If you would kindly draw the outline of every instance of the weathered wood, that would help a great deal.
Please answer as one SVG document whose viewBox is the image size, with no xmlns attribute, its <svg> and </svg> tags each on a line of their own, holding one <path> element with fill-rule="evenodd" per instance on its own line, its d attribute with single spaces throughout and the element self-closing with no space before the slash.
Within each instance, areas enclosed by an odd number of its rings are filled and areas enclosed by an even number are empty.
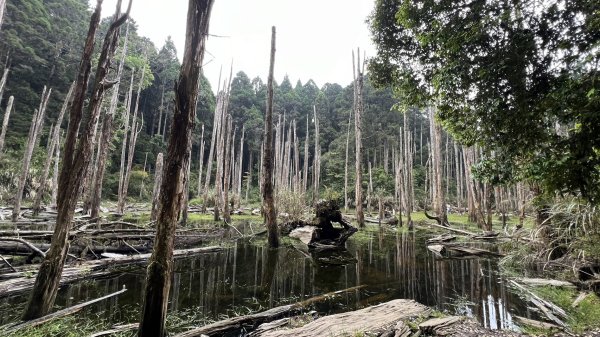
<svg viewBox="0 0 600 337">
<path fill-rule="evenodd" d="M 586 292 L 581 292 L 578 296 L 574 301 L 571 306 L 572 308 L 576 308 L 590 293 Z"/>
<path fill-rule="evenodd" d="M 361 70 L 360 53 L 360 49 L 358 49 L 358 61 L 355 65 L 355 61 L 354 50 L 353 53 L 353 74 L 354 80 L 353 84 L 354 90 L 354 99 L 353 108 L 355 119 L 355 198 L 356 216 L 359 227 L 365 227 L 364 214 L 362 202 L 362 123 L 364 79 L 363 73 Z"/>
<path fill-rule="evenodd" d="M 157 230 L 153 251 L 147 270 L 146 285 L 143 297 L 143 307 L 138 337 L 153 336 L 162 337 L 166 335 L 166 317 L 173 270 L 173 250 L 176 225 L 182 202 L 185 182 L 189 179 L 186 173 L 191 158 L 188 147 L 196 116 L 196 106 L 199 88 L 200 78 L 209 26 L 210 16 L 214 0 L 189 0 L 186 30 L 186 41 L 182 63 L 178 79 L 175 84 L 175 103 L 166 159 L 156 226 Z"/>
<path fill-rule="evenodd" d="M 128 290 L 124 287 L 122 290 L 106 295 L 105 296 L 66 308 L 45 316 L 6 327 L 0 327 L 0 331 L 7 333 L 13 333 L 16 331 L 37 326 L 58 318 L 64 317 L 75 313 L 80 311 L 87 306 L 116 296 L 122 294 Z"/>
<path fill-rule="evenodd" d="M 60 282 L 60 286 L 87 279 L 91 279 L 114 274 L 121 272 L 113 267 L 124 267 L 143 264 L 150 258 L 151 254 L 146 254 L 127 256 L 121 256 L 113 258 L 96 260 L 84 262 L 76 265 L 68 266 L 64 268 Z M 13 275 L 10 273 L 5 275 L 8 279 L 0 281 L 0 297 L 3 297 L 27 291 L 33 286 L 34 280 L 29 274 L 20 272 Z M 202 254 L 207 254 L 219 252 L 223 248 L 215 246 L 207 247 L 177 250 L 174 251 L 173 257 L 177 259 Z M 87 272 L 82 273 L 83 269 Z"/>
<path fill-rule="evenodd" d="M 33 244 L 25 240 L 19 238 L 1 237 L 0 236 L 0 241 L 16 242 L 24 245 L 28 247 L 29 250 L 43 258 L 47 255 Z"/>
<path fill-rule="evenodd" d="M 441 242 L 445 242 L 452 241 L 456 239 L 456 236 L 448 234 L 444 234 L 428 239 L 427 242 L 430 243 Z"/>
<path fill-rule="evenodd" d="M 79 189 L 83 179 L 83 175 L 91 159 L 92 131 L 97 121 L 104 92 L 108 87 L 104 81 L 111 64 L 111 60 L 118 42 L 119 28 L 128 17 L 131 4 L 131 0 L 126 14 L 120 15 L 120 7 L 116 12 L 113 20 L 107 31 L 98 62 L 93 90 L 88 106 L 88 123 L 83 133 L 79 136 L 80 124 L 83 118 L 83 110 L 88 83 L 90 75 L 96 32 L 98 28 L 101 16 L 101 1 L 98 1 L 96 8 L 90 20 L 90 25 L 84 46 L 71 107 L 67 136 L 59 181 L 58 198 L 58 212 L 52 245 L 40 267 L 23 319 L 27 320 L 40 317 L 48 313 L 53 306 L 67 254 L 68 243 L 67 238 L 77 201 Z"/>
<path fill-rule="evenodd" d="M 430 319 L 426 321 L 419 324 L 419 328 L 423 333 L 430 334 L 436 334 L 437 331 L 458 323 L 464 319 L 463 317 L 455 316 L 451 316 L 447 317 L 437 318 Z"/>
<path fill-rule="evenodd" d="M 274 25 L 272 28 L 271 42 L 270 63 L 268 80 L 267 85 L 267 104 L 265 116 L 264 144 L 262 175 L 262 183 L 263 209 L 265 222 L 268 232 L 268 240 L 270 248 L 275 248 L 279 246 L 279 230 L 277 226 L 277 217 L 274 203 L 273 186 L 273 152 L 272 148 L 273 136 L 273 129 L 272 125 L 273 121 L 274 77 L 274 68 L 276 45 L 276 29 Z"/>
<path fill-rule="evenodd" d="M 514 280 L 510 280 L 509 282 L 518 289 L 525 293 L 527 296 L 529 301 L 542 311 L 546 317 L 554 322 L 558 325 L 562 327 L 568 327 L 562 320 L 557 317 L 557 315 L 563 318 L 567 319 L 568 317 L 567 313 L 563 309 L 548 301 L 541 298 L 525 287 Z"/>
<path fill-rule="evenodd" d="M 505 256 L 502 254 L 479 248 L 462 246 L 457 244 L 452 244 L 441 242 L 435 245 L 428 245 L 427 248 L 431 251 L 438 254 L 443 257 L 455 257 L 478 256 L 487 256 L 500 257 Z"/>
<path fill-rule="evenodd" d="M 258 336 L 265 337 L 285 336 L 308 337 L 314 337 L 327 336 L 331 337 L 340 336 L 356 335 L 367 332 L 377 335 L 387 330 L 390 326 L 394 326 L 400 321 L 409 319 L 413 317 L 429 315 L 431 310 L 425 306 L 412 300 L 407 300 L 399 299 L 355 311 L 328 316 L 324 316 L 301 327 L 283 330 L 268 331 Z"/>
<path fill-rule="evenodd" d="M 8 102 L 3 118 L 2 129 L 0 133 L 0 155 L 1 157 L 4 148 L 5 138 L 8 126 L 9 119 L 12 109 L 14 100 L 14 96 L 10 96 Z"/>
<path fill-rule="evenodd" d="M 221 336 L 229 332 L 234 332 L 246 327 L 256 327 L 263 323 L 271 322 L 287 315 L 292 315 L 313 304 L 327 300 L 334 296 L 353 291 L 358 290 L 366 286 L 362 285 L 320 295 L 295 303 L 276 307 L 259 313 L 235 317 L 220 321 L 182 333 L 175 335 L 175 337 L 197 337 L 205 335 L 208 336 Z"/>
<path fill-rule="evenodd" d="M 551 279 L 531 278 L 518 278 L 517 280 L 521 283 L 523 283 L 530 286 L 550 286 L 559 287 L 576 288 L 576 286 L 572 283 L 567 281 L 555 280 Z"/>
<path fill-rule="evenodd" d="M 539 321 L 515 315 L 516 316 L 513 316 L 515 320 L 519 323 L 530 326 L 535 328 L 547 330 L 557 329 L 563 329 L 559 326 L 554 324 Z"/>
<path fill-rule="evenodd" d="M 160 193 L 161 189 L 163 172 L 163 153 L 158 153 L 155 169 L 155 180 L 153 190 L 152 202 L 151 211 L 151 220 L 155 221 L 158 216 L 158 206 Z"/>
</svg>

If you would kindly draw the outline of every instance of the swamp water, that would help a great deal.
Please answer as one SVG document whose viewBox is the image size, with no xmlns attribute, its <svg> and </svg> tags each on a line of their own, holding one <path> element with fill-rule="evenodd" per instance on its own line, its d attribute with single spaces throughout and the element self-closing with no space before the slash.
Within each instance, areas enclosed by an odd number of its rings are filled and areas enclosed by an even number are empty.
<svg viewBox="0 0 600 337">
<path fill-rule="evenodd" d="M 199 324 L 267 309 L 275 306 L 292 303 L 318 295 L 359 286 L 364 286 L 315 304 L 310 308 L 322 315 L 354 310 L 398 298 L 412 299 L 443 312 L 473 317 L 490 329 L 518 329 L 513 322 L 513 315 L 535 317 L 535 313 L 529 312 L 525 303 L 507 287 L 495 259 L 478 258 L 466 259 L 437 259 L 426 248 L 426 239 L 432 236 L 430 232 L 420 231 L 367 230 L 358 233 L 349 239 L 343 262 L 324 256 L 330 263 L 317 262 L 287 239 L 279 250 L 269 250 L 261 238 L 232 241 L 223 251 L 177 260 L 171 294 L 170 309 L 172 317 Z M 87 280 L 61 288 L 56 303 L 58 307 L 70 306 L 120 290 L 125 285 L 127 292 L 89 307 L 77 315 L 85 315 L 91 319 L 101 319 L 113 323 L 136 322 L 139 318 L 139 301 L 142 297 L 145 268 L 136 268 L 124 271 L 105 279 Z M 6 324 L 17 319 L 27 299 L 27 294 L 0 299 L 0 324 Z"/>
</svg>

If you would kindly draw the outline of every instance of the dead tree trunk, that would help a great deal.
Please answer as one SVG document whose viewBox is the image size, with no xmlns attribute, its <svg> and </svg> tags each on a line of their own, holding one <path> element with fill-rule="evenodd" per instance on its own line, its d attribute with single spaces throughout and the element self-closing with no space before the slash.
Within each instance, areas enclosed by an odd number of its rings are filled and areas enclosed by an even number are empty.
<svg viewBox="0 0 600 337">
<path fill-rule="evenodd" d="M 404 112 L 403 122 L 404 126 L 402 135 L 404 147 L 402 155 L 404 159 L 403 163 L 404 179 L 404 204 L 405 214 L 407 218 L 407 226 L 411 229 L 413 225 L 412 221 L 413 199 L 413 174 L 412 169 L 413 163 L 412 140 L 409 123 L 408 111 Z"/>
<path fill-rule="evenodd" d="M 117 82 L 112 89 L 112 93 L 111 102 L 108 113 L 105 114 L 102 124 L 102 135 L 99 146 L 99 155 L 97 165 L 96 178 L 94 182 L 90 207 L 90 214 L 92 218 L 98 218 L 100 212 L 100 208 L 102 193 L 102 188 L 110 142 L 112 141 L 114 132 L 113 123 L 118 104 L 120 81 L 122 77 L 123 70 L 128 47 L 129 25 L 129 21 L 126 26 L 126 31 L 120 60 L 116 77 Z"/>
<path fill-rule="evenodd" d="M 349 152 L 350 130 L 352 114 L 350 110 L 348 121 L 347 130 L 346 146 L 345 153 L 345 161 L 344 188 L 344 212 L 348 213 L 348 207 L 349 203 L 348 196 L 348 172 Z"/>
<path fill-rule="evenodd" d="M 51 208 L 56 209 L 57 204 L 58 186 L 59 169 L 60 155 L 62 132 L 60 132 L 57 144 L 55 148 L 55 153 L 53 173 L 51 185 L 52 186 L 51 191 L 52 191 L 51 196 L 51 202 L 50 204 Z"/>
<path fill-rule="evenodd" d="M 304 147 L 304 156 L 303 177 L 303 193 L 307 192 L 308 171 L 309 145 L 309 118 L 307 114 L 306 133 L 306 135 Z"/>
<path fill-rule="evenodd" d="M 313 180 L 314 184 L 313 189 L 313 205 L 316 205 L 319 199 L 320 175 L 320 152 L 321 150 L 319 142 L 319 123 L 316 110 L 316 106 L 313 105 L 314 114 L 315 130 L 315 146 L 314 150 L 313 173 Z"/>
<path fill-rule="evenodd" d="M 162 131 L 161 125 L 162 125 L 163 114 L 164 110 L 164 97 L 165 85 L 164 80 L 161 86 L 161 104 L 159 108 L 159 117 L 157 129 L 156 134 L 158 134 L 160 135 Z"/>
<path fill-rule="evenodd" d="M 125 109 L 125 113 L 123 131 L 123 139 L 121 149 L 120 167 L 119 174 L 118 197 L 118 205 L 120 204 L 122 198 L 126 167 L 126 160 L 129 130 L 130 130 L 129 122 L 129 118 L 131 107 L 131 103 L 133 92 L 135 69 L 132 69 L 132 71 L 129 89 L 126 100 Z M 135 121 L 135 115 L 133 119 Z"/>
<path fill-rule="evenodd" d="M 50 169 L 53 158 L 54 160 L 55 147 L 59 146 L 60 128 L 65 113 L 68 107 L 70 100 L 74 87 L 74 82 L 70 88 L 66 96 L 54 129 L 50 137 L 51 141 L 48 147 L 48 154 L 45 162 L 44 169 L 41 179 L 39 187 L 37 190 L 36 195 L 33 206 L 33 214 L 37 215 L 41 209 L 41 204 L 46 187 Z"/>
<path fill-rule="evenodd" d="M 28 320 L 40 317 L 48 313 L 54 304 L 68 248 L 68 236 L 76 205 L 79 187 L 82 181 L 82 176 L 91 158 L 92 132 L 100 111 L 100 106 L 105 89 L 110 85 L 105 82 L 105 78 L 110 66 L 111 60 L 117 45 L 119 33 L 119 27 L 127 20 L 132 1 L 124 15 L 119 15 L 120 0 L 117 6 L 117 11 L 107 32 L 99 58 L 96 74 L 88 109 L 88 123 L 85 131 L 77 143 L 79 127 L 83 117 L 83 108 L 88 80 L 90 75 L 95 36 L 101 16 L 101 0 L 99 0 L 90 21 L 90 25 L 84 46 L 71 107 L 68 130 L 59 180 L 58 201 L 58 213 L 54 232 L 49 250 L 39 269 L 23 319 Z"/>
<path fill-rule="evenodd" d="M 232 122 L 231 115 L 228 114 L 226 120 L 226 128 L 224 129 L 226 137 L 224 151 L 224 167 L 223 169 L 224 173 L 223 194 L 223 218 L 226 223 L 231 223 L 229 195 L 230 183 L 231 154 L 234 147 L 234 140 L 232 140 Z M 235 139 L 235 132 L 233 137 Z"/>
<path fill-rule="evenodd" d="M 246 205 L 248 203 L 249 193 L 250 189 L 252 185 L 253 169 L 253 153 L 251 150 L 249 156 L 249 161 L 247 179 L 246 186 L 245 199 L 244 201 Z"/>
<path fill-rule="evenodd" d="M 243 163 L 244 149 L 245 126 L 242 126 L 242 132 L 240 142 L 239 152 L 238 156 L 239 160 L 237 166 L 237 185 L 236 190 L 237 192 L 236 203 L 237 209 L 241 207 L 242 180 Z"/>
<path fill-rule="evenodd" d="M 273 144 L 273 95 L 274 97 L 273 86 L 274 68 L 276 45 L 276 29 L 273 25 L 272 30 L 269 76 L 267 86 L 267 104 L 265 118 L 265 124 L 263 162 L 262 176 L 263 194 L 263 209 L 268 235 L 268 240 L 270 248 L 277 248 L 279 245 L 279 233 L 277 223 L 276 212 L 274 204 L 273 187 L 273 152 L 272 148 Z"/>
<path fill-rule="evenodd" d="M 143 127 L 143 115 L 141 124 L 138 125 L 137 117 L 139 108 L 139 104 L 145 73 L 144 69 L 140 69 L 141 73 L 137 91 L 136 102 L 133 115 L 127 156 L 127 166 L 124 173 L 124 177 L 118 202 L 117 209 L 117 213 L 123 214 L 125 207 L 132 167 L 137 139 Z"/>
<path fill-rule="evenodd" d="M 175 104 L 163 180 L 161 188 L 159 210 L 154 248 L 148 264 L 144 302 L 138 336 L 142 337 L 153 336 L 161 337 L 166 336 L 165 326 L 171 280 L 173 269 L 173 250 L 176 222 L 184 192 L 183 187 L 187 178 L 184 170 L 191 159 L 187 150 L 187 144 L 190 139 L 196 113 L 196 102 L 198 93 L 200 73 L 203 59 L 211 9 L 214 1 L 210 0 L 189 0 L 185 49 L 179 78 L 175 85 Z"/>
<path fill-rule="evenodd" d="M 361 71 L 360 50 L 358 50 L 358 62 L 354 63 L 354 51 L 353 54 L 353 64 L 354 86 L 354 102 L 353 107 L 355 118 L 355 139 L 356 143 L 355 150 L 356 154 L 355 159 L 355 194 L 356 216 L 359 227 L 365 227 L 363 206 L 362 203 L 362 117 L 363 103 L 362 99 L 363 91 L 363 71 Z"/>
<path fill-rule="evenodd" d="M 3 119 L 2 129 L 0 135 L 0 155 L 1 157 L 3 151 L 5 138 L 7 130 L 9 119 L 13 104 L 14 98 L 13 96 L 10 96 L 8 102 Z"/>
<path fill-rule="evenodd" d="M 217 96 L 217 100 L 214 114 L 213 123 L 212 133 L 211 138 L 211 144 L 207 161 L 206 173 L 205 177 L 203 195 L 203 204 L 202 209 L 205 213 L 207 204 L 209 187 L 213 162 L 214 152 L 216 144 L 215 143 L 217 139 L 216 134 L 217 134 L 219 119 L 220 119 L 223 102 L 224 98 L 224 94 L 218 91 Z"/>
<path fill-rule="evenodd" d="M 159 198 L 161 190 L 163 171 L 163 154 L 159 153 L 157 157 L 156 165 L 155 170 L 155 180 L 153 190 L 152 202 L 151 211 L 151 220 L 156 222 L 158 214 L 158 208 Z"/>
<path fill-rule="evenodd" d="M 3 23 L 4 13 L 5 12 L 6 0 L 0 0 L 0 29 Z"/>
<path fill-rule="evenodd" d="M 199 164 L 198 177 L 197 191 L 196 195 L 198 198 L 201 196 L 202 190 L 202 175 L 203 171 L 204 151 L 204 144 L 205 146 L 204 137 L 204 124 L 202 124 L 201 131 L 200 145 L 199 154 L 199 161 L 198 159 Z"/>
<path fill-rule="evenodd" d="M 43 123 L 46 109 L 51 93 L 52 89 L 46 90 L 46 87 L 44 87 L 39 108 L 34 114 L 27 141 L 23 161 L 18 187 L 15 196 L 15 204 L 13 209 L 12 218 L 13 223 L 19 218 L 22 198 L 25 186 L 34 149 L 36 145 L 37 138 L 43 127 Z"/>
<path fill-rule="evenodd" d="M 445 195 L 443 185 L 443 177 L 441 157 L 441 128 L 435 121 L 434 108 L 429 108 L 430 129 L 432 160 L 432 177 L 433 185 L 432 185 L 434 209 L 436 211 L 438 220 L 440 225 L 448 225 Z"/>
</svg>

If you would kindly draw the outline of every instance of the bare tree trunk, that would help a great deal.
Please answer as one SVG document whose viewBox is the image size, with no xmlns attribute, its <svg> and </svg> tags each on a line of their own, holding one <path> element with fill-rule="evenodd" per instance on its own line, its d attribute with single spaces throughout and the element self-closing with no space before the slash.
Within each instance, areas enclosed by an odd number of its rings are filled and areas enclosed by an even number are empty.
<svg viewBox="0 0 600 337">
<path fill-rule="evenodd" d="M 277 223 L 276 212 L 274 204 L 273 187 L 273 164 L 272 160 L 273 152 L 272 148 L 273 136 L 272 124 L 273 110 L 273 85 L 276 38 L 276 29 L 273 25 L 272 31 L 269 76 L 267 86 L 267 105 L 265 117 L 265 126 L 263 160 L 262 178 L 263 192 L 263 208 L 266 226 L 268 233 L 268 240 L 270 248 L 277 248 L 279 245 L 279 233 Z"/>
<path fill-rule="evenodd" d="M 158 206 L 160 193 L 161 189 L 163 172 L 163 154 L 159 153 L 157 157 L 156 165 L 155 170 L 155 180 L 153 189 L 153 193 L 151 211 L 151 220 L 156 222 L 158 214 Z"/>
<path fill-rule="evenodd" d="M 191 171 L 191 154 L 192 142 L 190 137 L 187 147 L 188 154 L 189 160 L 187 164 L 185 175 L 187 178 L 184 183 L 180 214 L 179 219 L 180 219 L 179 223 L 182 227 L 187 225 L 188 218 L 189 202 L 189 179 Z"/>
<path fill-rule="evenodd" d="M 373 192 L 372 173 L 372 164 L 370 160 L 368 163 L 368 177 L 369 179 L 367 189 L 367 212 L 371 217 L 372 205 Z"/>
<path fill-rule="evenodd" d="M 129 116 L 131 108 L 131 103 L 133 92 L 135 69 L 132 69 L 132 71 L 129 89 L 126 100 L 125 113 L 123 131 L 123 138 L 121 150 L 121 154 L 119 176 L 118 197 L 118 201 L 117 212 L 119 213 L 120 204 L 122 203 L 123 195 L 123 190 L 125 177 L 127 148 L 128 140 L 129 128 Z M 135 115 L 133 119 L 135 122 Z M 132 129 L 132 133 L 134 132 Z"/>
<path fill-rule="evenodd" d="M 242 182 L 243 161 L 244 151 L 244 144 L 245 130 L 245 126 L 242 126 L 242 132 L 240 142 L 239 152 L 238 159 L 239 157 L 239 162 L 237 166 L 237 208 L 241 208 L 241 204 Z"/>
<path fill-rule="evenodd" d="M 43 123 L 44 121 L 46 108 L 51 94 L 52 89 L 47 90 L 45 86 L 41 96 L 41 100 L 39 108 L 34 114 L 31 126 L 30 127 L 28 139 L 26 145 L 18 187 L 15 196 L 15 203 L 12 215 L 12 222 L 17 221 L 20 215 L 21 202 L 23 197 L 23 193 L 29 171 L 31 160 L 35 146 L 36 146 L 37 138 L 43 127 Z"/>
<path fill-rule="evenodd" d="M 316 205 L 319 199 L 320 175 L 320 152 L 321 150 L 319 142 L 319 123 L 316 110 L 316 106 L 313 105 L 314 114 L 315 130 L 315 146 L 314 151 L 313 174 L 314 175 L 313 180 L 314 184 L 313 189 L 313 205 Z"/>
<path fill-rule="evenodd" d="M 66 96 L 62 107 L 57 120 L 56 125 L 50 137 L 50 143 L 48 147 L 48 154 L 45 162 L 44 169 L 41 179 L 39 187 L 37 190 L 36 195 L 33 206 L 33 214 L 37 215 L 41 209 L 41 204 L 46 187 L 50 169 L 53 158 L 54 160 L 55 147 L 59 146 L 60 128 L 65 113 L 68 107 L 74 87 L 75 83 L 73 83 L 70 88 Z"/>
<path fill-rule="evenodd" d="M 51 196 L 51 202 L 50 204 L 51 208 L 56 209 L 57 205 L 58 185 L 59 170 L 60 156 L 61 141 L 62 135 L 62 131 L 59 135 L 58 141 L 55 148 L 55 155 L 54 160 L 53 175 L 51 185 L 52 186 L 51 191 L 52 191 Z"/>
<path fill-rule="evenodd" d="M 199 166 L 198 177 L 197 192 L 196 194 L 198 198 L 201 196 L 202 190 L 202 175 L 203 171 L 204 151 L 204 144 L 205 146 L 204 137 L 204 124 L 202 124 L 201 131 L 200 145 L 199 154 Z"/>
<path fill-rule="evenodd" d="M 358 62 L 354 63 L 354 51 L 353 54 L 353 64 L 354 86 L 354 103 L 355 127 L 356 152 L 355 163 L 355 192 L 356 216 L 359 227 L 365 227 L 364 214 L 362 203 L 362 121 L 363 103 L 362 99 L 363 91 L 363 71 L 361 71 L 360 50 L 358 50 Z"/>
<path fill-rule="evenodd" d="M 253 175 L 253 153 L 254 152 L 250 151 L 249 163 L 248 170 L 246 187 L 245 198 L 245 204 L 249 203 L 248 202 L 249 195 L 249 191 L 252 185 Z"/>
<path fill-rule="evenodd" d="M 217 100 L 214 114 L 213 123 L 212 133 L 211 138 L 211 144 L 207 163 L 203 194 L 203 204 L 202 208 L 203 212 L 206 212 L 206 208 L 208 197 L 208 192 L 210 184 L 210 180 L 212 167 L 213 162 L 214 152 L 216 145 L 215 143 L 217 139 L 216 135 L 219 126 L 218 124 L 220 119 L 224 97 L 222 93 L 218 91 L 217 96 Z"/>
<path fill-rule="evenodd" d="M 407 219 L 407 226 L 412 229 L 413 194 L 414 187 L 413 180 L 413 153 L 412 138 L 410 130 L 408 110 L 404 113 L 403 122 L 404 126 L 403 131 L 403 140 L 404 150 L 401 149 L 404 160 L 403 164 L 404 176 L 404 206 Z"/>
<path fill-rule="evenodd" d="M 88 108 L 88 123 L 85 131 L 77 143 L 79 126 L 83 116 L 83 108 L 87 84 L 89 79 L 95 36 L 101 16 L 101 1 L 99 1 L 90 21 L 90 26 L 84 47 L 71 106 L 68 131 L 66 139 L 61 171 L 59 179 L 58 204 L 58 210 L 56 224 L 50 248 L 40 267 L 27 307 L 23 316 L 23 320 L 28 320 L 45 315 L 51 310 L 55 300 L 68 248 L 68 235 L 73 217 L 83 173 L 91 158 L 92 131 L 99 114 L 99 107 L 104 91 L 108 86 L 105 82 L 105 77 L 110 67 L 110 63 L 118 42 L 119 28 L 127 19 L 131 5 L 130 1 L 128 10 L 124 15 L 120 15 L 120 0 L 118 4 L 114 19 L 107 32 L 99 59 L 92 94 Z"/>
<path fill-rule="evenodd" d="M 235 132 L 232 141 L 232 122 L 231 115 L 228 114 L 226 118 L 226 127 L 224 130 L 226 137 L 224 149 L 224 167 L 223 169 L 224 173 L 223 196 L 223 218 L 226 223 L 230 223 L 231 222 L 229 197 L 230 181 L 231 156 L 230 156 L 234 146 Z"/>
<path fill-rule="evenodd" d="M 10 70 L 8 66 L 6 66 L 3 72 L 3 75 L 1 79 L 0 80 L 0 102 L 1 102 L 6 84 L 9 72 L 9 70 Z M 1 2 L 6 1 L 4 0 L 0 0 Z M 7 59 L 8 61 L 8 57 L 7 55 Z M 2 6 L 1 4 L 0 7 Z M 0 9 L 1 11 L 1 7 Z M 1 20 L 1 16 L 0 19 Z"/>
<path fill-rule="evenodd" d="M 136 102 L 133 115 L 127 154 L 127 166 L 124 173 L 124 177 L 118 202 L 117 213 L 123 214 L 125 207 L 132 167 L 135 151 L 135 147 L 139 133 L 141 132 L 143 125 L 143 114 L 142 117 L 142 123 L 138 126 L 138 122 L 137 118 L 142 87 L 145 75 L 144 69 L 140 69 L 141 73 L 137 91 Z"/>
<path fill-rule="evenodd" d="M 5 12 L 6 0 L 0 0 L 0 29 L 3 23 L 4 13 Z"/>
<path fill-rule="evenodd" d="M 187 150 L 187 145 L 190 138 L 196 113 L 196 104 L 198 93 L 200 73 L 205 49 L 205 43 L 208 31 L 210 13 L 214 0 L 189 0 L 185 49 L 178 81 L 175 86 L 176 97 L 168 149 L 163 178 L 157 223 L 157 230 L 153 251 L 148 264 L 143 310 L 138 335 L 139 337 L 156 336 L 161 337 L 166 336 L 165 326 L 171 280 L 173 269 L 173 250 L 176 222 L 184 192 L 183 187 L 187 178 L 184 170 L 191 159 Z"/>
<path fill-rule="evenodd" d="M 349 115 L 347 129 L 347 133 L 345 153 L 345 164 L 344 169 L 345 167 L 344 182 L 344 212 L 347 213 L 348 211 L 349 200 L 348 199 L 348 173 L 349 151 L 350 129 L 351 123 L 352 113 L 350 110 Z"/>
<path fill-rule="evenodd" d="M 117 108 L 119 99 L 119 89 L 126 57 L 128 47 L 129 27 L 129 20 L 126 26 L 126 31 L 120 60 L 116 76 L 117 83 L 115 85 L 112 90 L 111 102 L 108 113 L 105 114 L 102 124 L 102 135 L 99 146 L 99 156 L 97 162 L 96 178 L 94 179 L 94 183 L 90 207 L 90 214 L 93 219 L 99 217 L 102 194 L 103 181 L 106 168 L 106 163 L 110 144 L 113 138 L 114 130 L 113 123 Z"/>
<path fill-rule="evenodd" d="M 448 225 L 447 217 L 447 213 L 445 195 L 443 185 L 443 180 L 444 180 L 442 168 L 441 141 L 441 127 L 435 122 L 434 109 L 429 107 L 429 112 L 431 136 L 432 168 L 432 177 L 434 183 L 432 187 L 433 195 L 434 207 L 441 225 Z"/>
<path fill-rule="evenodd" d="M 309 146 L 309 118 L 307 114 L 306 133 L 306 135 L 304 147 L 304 157 L 303 178 L 303 192 L 306 193 L 307 191 L 308 183 L 307 185 L 308 179 L 308 174 Z"/>
<path fill-rule="evenodd" d="M 13 105 L 14 97 L 10 95 L 3 119 L 2 129 L 0 135 L 0 156 L 2 155 L 4 146 L 5 138 L 7 130 L 10 115 Z"/>
<path fill-rule="evenodd" d="M 161 125 L 162 125 L 163 114 L 164 110 L 164 99 L 165 83 L 163 82 L 161 86 L 161 104 L 159 108 L 159 119 L 156 134 L 158 134 L 160 135 L 162 131 Z"/>
</svg>

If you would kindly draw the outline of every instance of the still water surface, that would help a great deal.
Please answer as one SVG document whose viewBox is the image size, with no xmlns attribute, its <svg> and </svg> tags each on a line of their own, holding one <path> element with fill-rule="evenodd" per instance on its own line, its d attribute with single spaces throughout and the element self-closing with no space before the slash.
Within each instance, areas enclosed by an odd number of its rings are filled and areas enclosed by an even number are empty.
<svg viewBox="0 0 600 337">
<path fill-rule="evenodd" d="M 288 242 L 278 250 L 268 250 L 261 239 L 236 241 L 222 251 L 178 260 L 172 287 L 170 309 L 181 316 L 192 315 L 201 321 L 217 320 L 228 316 L 245 314 L 335 291 L 363 285 L 360 289 L 351 291 L 314 305 L 313 309 L 320 314 L 329 314 L 352 310 L 398 298 L 413 299 L 440 311 L 474 317 L 487 327 L 494 329 L 517 329 L 513 322 L 513 315 L 532 317 L 524 302 L 509 289 L 499 271 L 497 260 L 484 258 L 462 259 L 437 259 L 426 248 L 426 240 L 432 234 L 422 231 L 399 231 L 382 230 L 362 232 L 349 239 L 344 259 L 333 264 L 316 261 L 300 248 Z M 126 287 L 127 292 L 84 311 L 84 315 L 96 316 L 115 323 L 134 322 L 139 319 L 139 303 L 143 289 L 145 269 L 136 268 L 105 279 L 75 283 L 60 290 L 56 305 L 63 307 L 93 299 Z M 13 321 L 26 301 L 26 295 L 0 299 L 0 324 Z"/>
</svg>

